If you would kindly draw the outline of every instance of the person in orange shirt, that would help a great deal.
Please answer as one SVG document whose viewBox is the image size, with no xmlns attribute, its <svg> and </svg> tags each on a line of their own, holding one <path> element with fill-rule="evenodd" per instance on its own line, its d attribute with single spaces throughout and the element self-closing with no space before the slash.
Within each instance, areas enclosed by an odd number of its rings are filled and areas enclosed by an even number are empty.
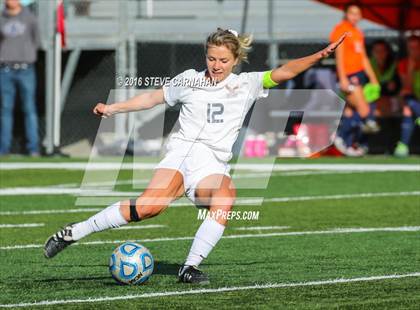
<svg viewBox="0 0 420 310">
<path fill-rule="evenodd" d="M 334 41 L 344 33 L 348 34 L 342 45 L 338 47 L 336 54 L 336 65 L 340 88 L 345 95 L 347 103 L 335 143 L 338 150 L 347 155 L 354 156 L 363 155 L 365 150 L 352 147 L 354 136 L 360 136 L 360 130 L 366 133 L 375 133 L 380 130 L 371 111 L 363 91 L 363 86 L 369 83 L 378 88 L 380 87 L 367 55 L 365 47 L 364 36 L 362 32 L 357 26 L 362 17 L 361 10 L 357 4 L 351 3 L 345 7 L 343 21 L 336 25 L 330 36 L 330 40 Z"/>
</svg>

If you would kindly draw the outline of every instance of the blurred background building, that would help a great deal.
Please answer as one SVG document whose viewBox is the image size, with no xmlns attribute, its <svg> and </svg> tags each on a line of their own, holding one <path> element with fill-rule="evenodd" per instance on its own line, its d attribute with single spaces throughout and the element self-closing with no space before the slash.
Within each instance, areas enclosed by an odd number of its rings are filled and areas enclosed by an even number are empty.
<svg viewBox="0 0 420 310">
<path fill-rule="evenodd" d="M 205 64 L 203 44 L 207 35 L 218 27 L 235 29 L 240 32 L 253 33 L 255 40 L 253 51 L 250 55 L 250 62 L 242 66 L 242 71 L 260 71 L 272 68 L 292 58 L 304 56 L 317 51 L 328 43 L 328 38 L 333 26 L 341 20 L 343 15 L 341 10 L 314 0 L 64 0 L 65 26 L 65 43 L 61 55 L 61 69 L 54 64 L 54 38 L 56 31 L 56 13 L 60 0 L 22 0 L 22 4 L 29 6 L 38 15 L 42 45 L 37 63 L 38 79 L 38 109 L 40 121 L 40 134 L 46 154 L 52 154 L 60 149 L 73 154 L 88 155 L 96 134 L 100 119 L 91 116 L 91 111 L 96 102 L 106 102 L 111 89 L 121 88 L 121 77 L 172 77 L 188 68 L 204 69 Z M 396 111 L 380 118 L 382 131 L 369 139 L 370 153 L 392 153 L 399 136 L 400 113 Z M 404 55 L 401 32 L 378 23 L 365 20 L 360 25 L 366 36 L 367 45 L 379 38 L 385 38 L 399 57 Z M 281 87 L 290 89 L 336 87 L 334 81 L 327 86 L 313 78 L 315 72 L 310 72 Z M 24 138 L 22 122 L 16 122 L 13 152 L 21 152 Z M 287 117 L 280 107 L 271 106 L 267 108 L 267 122 L 277 122 L 279 117 Z M 115 118 L 115 130 L 125 136 L 128 129 L 124 127 L 126 114 Z M 412 152 L 420 153 L 419 133 L 417 129 L 412 140 Z M 334 72 L 334 58 L 321 62 L 319 67 Z M 54 91 L 54 77 L 61 74 L 60 92 Z M 176 110 L 166 112 L 168 118 L 176 118 Z M 152 126 L 154 120 L 149 120 L 148 127 Z"/>
</svg>

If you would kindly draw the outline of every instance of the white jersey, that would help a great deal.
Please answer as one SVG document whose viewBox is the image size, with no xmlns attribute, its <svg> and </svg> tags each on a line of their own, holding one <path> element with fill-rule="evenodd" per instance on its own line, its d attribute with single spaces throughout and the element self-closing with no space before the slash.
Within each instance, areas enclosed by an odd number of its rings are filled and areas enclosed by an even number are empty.
<svg viewBox="0 0 420 310">
<path fill-rule="evenodd" d="M 173 78 L 169 84 L 163 87 L 165 102 L 172 107 L 178 102 L 182 103 L 179 119 L 180 127 L 179 131 L 171 135 L 169 143 L 182 143 L 182 140 L 192 142 L 200 142 L 212 149 L 218 159 L 227 162 L 232 158 L 232 147 L 237 138 L 246 115 L 255 100 L 268 96 L 268 90 L 263 88 L 263 78 L 264 72 L 256 72 L 236 74 L 232 73 L 224 80 L 214 85 L 205 85 L 205 71 L 198 72 L 192 69 L 184 72 Z"/>
</svg>

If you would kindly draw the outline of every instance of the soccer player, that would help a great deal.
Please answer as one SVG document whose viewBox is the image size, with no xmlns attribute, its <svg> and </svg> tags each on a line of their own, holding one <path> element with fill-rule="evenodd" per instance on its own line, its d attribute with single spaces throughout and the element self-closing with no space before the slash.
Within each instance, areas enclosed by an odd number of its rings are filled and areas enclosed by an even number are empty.
<svg viewBox="0 0 420 310">
<path fill-rule="evenodd" d="M 347 103 L 335 143 L 336 148 L 346 155 L 353 156 L 357 156 L 363 154 L 362 150 L 352 148 L 353 140 L 353 134 L 356 129 L 356 136 L 360 127 L 366 133 L 374 133 L 380 130 L 374 118 L 373 114 L 365 97 L 363 91 L 363 85 L 370 83 L 379 87 L 379 84 L 366 53 L 363 33 L 357 26 L 362 17 L 361 10 L 359 6 L 353 2 L 345 6 L 343 21 L 336 25 L 330 36 L 331 43 L 335 41 L 344 33 L 348 33 L 347 40 L 337 49 L 336 58 L 336 65 L 340 88 L 345 95 Z"/>
<path fill-rule="evenodd" d="M 241 61 L 245 61 L 251 46 L 252 38 L 246 35 L 240 35 L 234 30 L 219 29 L 208 36 L 206 43 L 206 59 L 207 69 L 203 71 L 188 70 L 173 78 L 169 84 L 157 90 L 136 96 L 126 101 L 107 105 L 100 103 L 94 107 L 93 112 L 104 117 L 108 117 L 115 114 L 148 109 L 165 102 L 172 107 L 178 102 L 182 103 L 179 119 L 180 125 L 179 131 L 171 136 L 167 148 L 167 154 L 158 165 L 146 190 L 136 199 L 117 202 L 86 220 L 75 224 L 69 224 L 48 239 L 44 248 L 44 253 L 47 258 L 51 258 L 71 244 L 92 233 L 114 228 L 156 216 L 165 210 L 171 202 L 184 194 L 198 205 L 206 206 L 212 215 L 230 211 L 234 203 L 236 192 L 229 174 L 228 162 L 232 156 L 231 150 L 247 113 L 255 100 L 268 95 L 268 89 L 292 78 L 315 64 L 321 59 L 329 56 L 344 39 L 344 35 L 324 49 L 312 55 L 291 61 L 284 65 L 271 71 L 235 74 L 231 72 Z M 207 275 L 197 268 L 204 258 L 206 258 L 222 236 L 227 222 L 226 216 L 213 216 L 205 219 L 197 231 L 185 263 L 180 268 L 178 276 L 180 282 L 205 284 L 209 282 Z M 210 82 L 205 85 L 195 81 Z"/>
<path fill-rule="evenodd" d="M 401 133 L 400 140 L 395 148 L 394 155 L 398 157 L 405 157 L 409 155 L 409 145 L 415 122 L 420 126 L 420 36 L 412 36 L 407 39 L 407 57 L 401 60 L 398 65 L 398 72 L 403 84 L 403 88 L 401 92 L 405 103 L 403 107 L 403 117 L 401 125 Z M 417 120 L 414 122 L 413 118 Z"/>
</svg>

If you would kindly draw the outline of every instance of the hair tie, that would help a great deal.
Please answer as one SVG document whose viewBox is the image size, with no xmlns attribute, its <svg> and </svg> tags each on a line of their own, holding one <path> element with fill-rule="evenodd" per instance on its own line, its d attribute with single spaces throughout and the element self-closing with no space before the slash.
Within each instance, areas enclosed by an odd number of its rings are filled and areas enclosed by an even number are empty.
<svg viewBox="0 0 420 310">
<path fill-rule="evenodd" d="M 234 35 L 234 36 L 238 38 L 238 34 L 239 35 L 237 31 L 232 29 L 228 29 L 228 33 L 229 32 Z"/>
</svg>

